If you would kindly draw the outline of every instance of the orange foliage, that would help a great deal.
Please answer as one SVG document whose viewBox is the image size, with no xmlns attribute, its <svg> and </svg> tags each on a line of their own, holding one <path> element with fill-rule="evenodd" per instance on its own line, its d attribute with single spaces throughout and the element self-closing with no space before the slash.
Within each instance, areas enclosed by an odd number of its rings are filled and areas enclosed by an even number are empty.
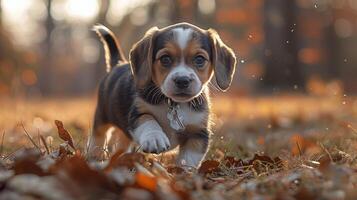
<svg viewBox="0 0 357 200">
<path fill-rule="evenodd" d="M 242 9 L 238 8 L 234 8 L 230 9 L 218 10 L 216 15 L 216 19 L 217 23 L 234 24 L 243 24 L 247 23 L 247 21 L 248 17 L 246 12 Z"/>
<path fill-rule="evenodd" d="M 312 154 L 320 152 L 321 149 L 313 142 L 304 138 L 299 134 L 295 134 L 290 137 L 291 146 L 291 153 L 296 156 L 297 156 L 304 153 L 312 155 L 310 154 Z"/>
<path fill-rule="evenodd" d="M 145 173 L 138 172 L 137 174 L 136 172 L 136 184 L 140 187 L 144 188 L 150 191 L 155 192 L 157 189 L 157 179 L 155 177 L 151 177 L 147 175 L 143 174 Z"/>
<path fill-rule="evenodd" d="M 29 86 L 33 85 L 37 83 L 37 77 L 34 71 L 29 69 L 25 69 L 21 74 L 21 77 L 22 81 L 25 85 Z"/>
<path fill-rule="evenodd" d="M 247 64 L 245 68 L 243 69 L 243 73 L 246 77 L 250 77 L 253 76 L 258 77 L 262 76 L 263 72 L 263 67 L 260 63 L 256 62 L 252 62 L 252 63 Z"/>
<path fill-rule="evenodd" d="M 322 56 L 320 50 L 315 48 L 302 48 L 298 53 L 298 57 L 301 62 L 307 64 L 316 64 L 320 62 Z"/>
</svg>

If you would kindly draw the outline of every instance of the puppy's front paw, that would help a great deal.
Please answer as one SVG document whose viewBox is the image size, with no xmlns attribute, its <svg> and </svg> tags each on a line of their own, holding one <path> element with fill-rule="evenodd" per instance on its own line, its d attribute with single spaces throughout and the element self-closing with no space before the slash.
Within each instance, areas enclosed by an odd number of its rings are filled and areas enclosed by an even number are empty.
<svg viewBox="0 0 357 200">
<path fill-rule="evenodd" d="M 152 130 L 150 131 L 144 131 L 140 137 L 138 142 L 144 152 L 151 153 L 160 153 L 169 149 L 170 145 L 169 139 L 168 138 L 165 133 L 164 133 L 161 131 Z"/>
<path fill-rule="evenodd" d="M 170 143 L 168 138 L 164 132 L 163 131 L 161 127 L 157 122 L 156 120 L 147 120 L 139 125 L 132 133 L 133 138 L 140 146 L 143 151 L 149 153 L 160 153 L 166 150 L 170 147 Z"/>
</svg>

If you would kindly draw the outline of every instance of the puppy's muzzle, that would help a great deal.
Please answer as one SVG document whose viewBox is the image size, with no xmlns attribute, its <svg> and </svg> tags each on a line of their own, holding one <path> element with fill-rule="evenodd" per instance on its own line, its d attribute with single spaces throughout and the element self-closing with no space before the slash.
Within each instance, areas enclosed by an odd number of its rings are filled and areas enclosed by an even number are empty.
<svg viewBox="0 0 357 200">
<path fill-rule="evenodd" d="M 175 78 L 174 79 L 175 85 L 178 89 L 183 90 L 189 88 L 189 87 L 194 79 L 187 76 L 179 76 Z"/>
</svg>

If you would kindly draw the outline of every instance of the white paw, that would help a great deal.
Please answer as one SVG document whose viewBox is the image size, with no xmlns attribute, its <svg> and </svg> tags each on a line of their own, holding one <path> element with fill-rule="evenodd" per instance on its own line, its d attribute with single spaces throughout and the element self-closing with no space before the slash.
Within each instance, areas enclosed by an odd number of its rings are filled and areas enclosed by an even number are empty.
<svg viewBox="0 0 357 200">
<path fill-rule="evenodd" d="M 176 162 L 177 162 L 177 164 L 185 169 L 190 168 L 199 168 L 203 159 L 205 155 L 205 154 L 193 151 L 188 150 L 186 151 L 181 151 L 179 155 Z"/>
<path fill-rule="evenodd" d="M 160 153 L 169 149 L 170 145 L 170 143 L 168 137 L 161 131 L 149 131 L 142 133 L 142 134 L 139 139 L 138 142 L 144 152 L 151 153 Z"/>
<path fill-rule="evenodd" d="M 169 139 L 163 131 L 159 124 L 154 120 L 148 120 L 139 126 L 133 131 L 132 135 L 134 140 L 139 144 L 141 149 L 145 152 L 150 153 L 160 153 L 169 149 L 170 145 Z"/>
</svg>

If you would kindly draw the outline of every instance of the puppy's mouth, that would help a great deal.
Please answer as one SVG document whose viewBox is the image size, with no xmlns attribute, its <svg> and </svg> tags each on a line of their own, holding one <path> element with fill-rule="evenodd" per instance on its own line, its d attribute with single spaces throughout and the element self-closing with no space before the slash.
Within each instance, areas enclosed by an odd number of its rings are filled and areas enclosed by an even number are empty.
<svg viewBox="0 0 357 200">
<path fill-rule="evenodd" d="M 179 93 L 175 93 L 174 96 L 185 98 L 189 98 L 193 96 L 193 95 L 188 93 L 182 92 L 177 92 Z"/>
<path fill-rule="evenodd" d="M 176 102 L 183 103 L 188 102 L 192 100 L 200 94 L 195 94 L 184 92 L 174 92 L 176 93 L 171 94 L 173 95 L 167 96 L 171 99 Z"/>
<path fill-rule="evenodd" d="M 202 92 L 203 91 L 203 87 L 192 86 L 188 88 L 182 89 L 170 86 L 168 88 L 165 84 L 160 87 L 163 94 L 168 98 L 175 102 L 180 103 L 186 103 L 191 101 L 195 98 L 199 96 Z"/>
</svg>

